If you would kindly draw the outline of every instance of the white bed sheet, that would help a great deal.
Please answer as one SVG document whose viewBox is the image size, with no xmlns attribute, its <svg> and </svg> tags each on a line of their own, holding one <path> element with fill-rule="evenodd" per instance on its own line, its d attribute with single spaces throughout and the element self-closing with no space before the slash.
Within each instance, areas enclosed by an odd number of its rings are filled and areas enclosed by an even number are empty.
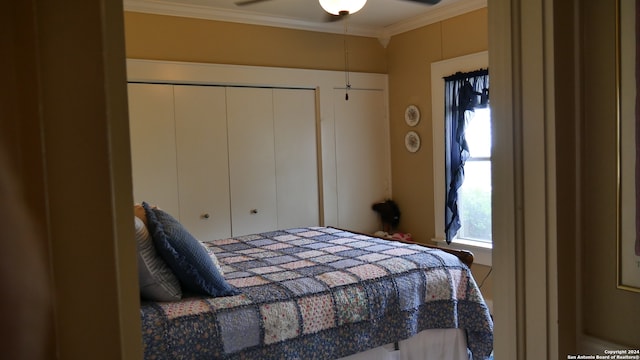
<svg viewBox="0 0 640 360">
<path fill-rule="evenodd" d="M 430 329 L 425 330 L 406 340 L 400 341 L 399 346 L 399 350 L 394 350 L 394 345 L 390 344 L 342 358 L 339 360 L 425 360 L 429 359 L 450 360 L 469 360 L 465 331 L 461 329 Z"/>
</svg>

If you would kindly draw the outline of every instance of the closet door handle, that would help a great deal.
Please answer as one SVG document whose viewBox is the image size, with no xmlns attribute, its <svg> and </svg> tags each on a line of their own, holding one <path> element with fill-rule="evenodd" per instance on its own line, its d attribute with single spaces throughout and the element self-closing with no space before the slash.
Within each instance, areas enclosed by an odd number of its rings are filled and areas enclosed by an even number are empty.
<svg viewBox="0 0 640 360">
<path fill-rule="evenodd" d="M 250 214 L 257 214 L 258 212 L 258 210 L 256 209 L 251 209 L 250 212 Z"/>
<path fill-rule="evenodd" d="M 209 213 L 205 213 L 201 215 L 201 218 L 205 219 L 209 219 L 210 218 L 210 214 Z"/>
</svg>

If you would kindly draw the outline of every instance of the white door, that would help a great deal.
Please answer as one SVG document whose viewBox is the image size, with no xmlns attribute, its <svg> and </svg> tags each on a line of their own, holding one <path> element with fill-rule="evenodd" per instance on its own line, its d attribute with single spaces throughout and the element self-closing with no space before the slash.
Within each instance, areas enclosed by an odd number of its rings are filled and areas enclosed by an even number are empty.
<svg viewBox="0 0 640 360">
<path fill-rule="evenodd" d="M 193 236 L 202 241 L 212 240 L 231 236 L 231 222 L 229 188 L 225 87 L 176 85 L 174 89 L 176 130 L 180 221 Z"/>
<path fill-rule="evenodd" d="M 173 86 L 156 84 L 133 84 L 128 84 L 129 106 L 129 113 L 134 201 L 138 203 L 145 201 L 152 205 L 156 205 L 179 219 L 178 184 L 174 119 Z"/>
<path fill-rule="evenodd" d="M 227 92 L 227 115 L 229 150 L 229 160 L 232 225 L 232 235 L 237 236 L 273 230 L 277 228 L 276 185 L 274 143 L 273 98 L 272 89 L 257 88 L 228 87 Z"/>
<path fill-rule="evenodd" d="M 344 89 L 334 89 L 334 95 L 336 138 L 336 164 L 338 208 L 338 226 L 352 230 L 370 233 L 375 232 L 378 226 L 377 214 L 370 208 L 374 203 L 381 201 L 390 196 L 389 157 L 389 139 L 384 96 L 383 92 L 378 90 L 350 90 L 349 101 L 345 100 Z"/>
<path fill-rule="evenodd" d="M 277 203 L 278 229 L 308 226 L 319 226 L 319 207 L 318 172 L 316 126 L 315 91 L 299 89 L 273 89 L 274 114 Z"/>
</svg>

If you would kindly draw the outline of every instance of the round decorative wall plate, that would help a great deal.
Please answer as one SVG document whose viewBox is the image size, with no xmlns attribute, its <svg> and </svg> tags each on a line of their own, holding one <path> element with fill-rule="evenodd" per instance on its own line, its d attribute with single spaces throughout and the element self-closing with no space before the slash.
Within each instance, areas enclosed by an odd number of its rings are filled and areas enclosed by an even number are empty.
<svg viewBox="0 0 640 360">
<path fill-rule="evenodd" d="M 419 150 L 420 146 L 420 138 L 418 134 L 414 131 L 409 131 L 405 136 L 405 145 L 408 151 L 412 153 L 414 153 Z"/>
<path fill-rule="evenodd" d="M 420 113 L 419 108 L 415 105 L 409 105 L 405 110 L 405 121 L 409 126 L 413 126 L 417 125 L 420 120 Z"/>
</svg>

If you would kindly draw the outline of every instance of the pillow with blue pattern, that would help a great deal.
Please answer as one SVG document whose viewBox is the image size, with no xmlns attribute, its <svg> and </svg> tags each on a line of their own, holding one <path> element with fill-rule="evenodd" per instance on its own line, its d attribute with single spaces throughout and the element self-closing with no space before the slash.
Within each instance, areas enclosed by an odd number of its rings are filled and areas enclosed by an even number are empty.
<svg viewBox="0 0 640 360">
<path fill-rule="evenodd" d="M 184 292 L 188 292 L 213 296 L 226 296 L 240 294 L 239 290 L 229 284 L 214 264 L 209 254 L 197 239 L 196 239 L 172 216 L 160 209 L 153 207 L 143 201 L 142 205 L 147 218 L 147 226 L 157 250 L 160 255 L 166 262 L 180 281 Z"/>
</svg>

